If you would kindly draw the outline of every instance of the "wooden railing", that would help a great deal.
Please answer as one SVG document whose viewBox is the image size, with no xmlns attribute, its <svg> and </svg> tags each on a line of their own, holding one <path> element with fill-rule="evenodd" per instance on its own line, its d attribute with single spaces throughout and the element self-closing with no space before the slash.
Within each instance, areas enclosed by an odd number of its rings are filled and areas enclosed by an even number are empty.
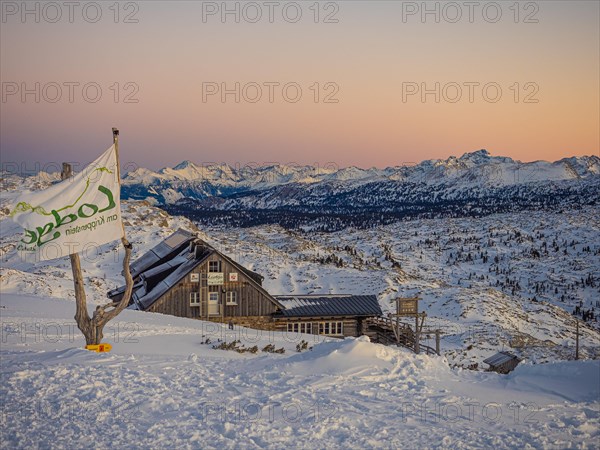
<svg viewBox="0 0 600 450">
<path fill-rule="evenodd" d="M 435 354 L 440 354 L 434 348 L 423 344 L 415 345 L 415 332 L 409 325 L 389 317 L 375 317 L 366 319 L 366 325 L 369 330 L 375 333 L 375 339 L 380 343 L 387 345 L 395 345 L 405 347 L 416 353 Z M 439 346 L 439 331 L 436 331 L 437 346 Z"/>
</svg>

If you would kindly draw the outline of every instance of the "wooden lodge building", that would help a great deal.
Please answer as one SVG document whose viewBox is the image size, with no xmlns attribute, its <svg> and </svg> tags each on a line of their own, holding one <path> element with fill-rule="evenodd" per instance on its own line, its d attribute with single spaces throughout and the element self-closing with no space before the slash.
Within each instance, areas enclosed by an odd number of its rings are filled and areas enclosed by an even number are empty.
<svg viewBox="0 0 600 450">
<path fill-rule="evenodd" d="M 291 295 L 273 296 L 262 287 L 262 276 L 245 268 L 198 238 L 195 234 L 180 229 L 131 264 L 131 273 L 134 279 L 134 284 L 130 308 L 182 317 L 229 323 L 260 329 L 296 332 L 342 337 L 347 336 L 359 336 L 366 332 L 366 319 L 382 316 L 382 311 L 375 295 Z M 108 292 L 108 297 L 119 301 L 125 290 L 124 286 Z"/>
</svg>

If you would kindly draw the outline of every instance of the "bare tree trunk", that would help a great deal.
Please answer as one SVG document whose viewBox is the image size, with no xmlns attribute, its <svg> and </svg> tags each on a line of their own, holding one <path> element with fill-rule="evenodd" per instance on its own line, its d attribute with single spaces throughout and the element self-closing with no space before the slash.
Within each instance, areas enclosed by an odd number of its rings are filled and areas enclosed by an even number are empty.
<svg viewBox="0 0 600 450">
<path fill-rule="evenodd" d="M 92 334 L 95 340 L 94 344 L 99 344 L 103 336 L 103 329 L 105 325 L 127 307 L 131 296 L 133 285 L 133 280 L 130 271 L 130 263 L 132 246 L 124 236 L 121 240 L 125 250 L 125 256 L 123 262 L 123 272 L 126 282 L 126 289 L 120 302 L 114 302 L 101 306 L 97 306 L 93 314 L 91 321 L 92 327 L 93 327 Z M 110 307 L 111 309 L 107 311 Z"/>
<path fill-rule="evenodd" d="M 130 271 L 130 263 L 132 246 L 126 238 L 123 231 L 122 243 L 125 249 L 125 256 L 123 262 L 123 273 L 126 283 L 126 289 L 120 302 L 114 302 L 101 306 L 97 306 L 91 319 L 87 310 L 87 303 L 79 255 L 76 253 L 70 255 L 75 290 L 76 304 L 76 310 L 75 319 L 79 328 L 86 340 L 86 345 L 95 345 L 100 344 L 103 337 L 103 329 L 107 323 L 119 314 L 128 304 L 131 296 L 133 285 L 133 280 Z M 119 164 L 118 151 L 118 137 L 119 133 L 117 129 L 113 128 L 113 140 L 115 144 L 117 156 L 117 164 Z M 66 168 L 67 164 L 63 164 L 63 171 L 61 175 L 62 179 L 68 178 L 71 173 L 70 167 Z M 117 174 L 120 184 L 120 168 L 117 166 Z"/>
<path fill-rule="evenodd" d="M 126 281 L 126 289 L 120 302 L 114 302 L 101 306 L 97 306 L 91 319 L 87 310 L 87 304 L 82 275 L 79 255 L 77 253 L 70 255 L 74 281 L 76 302 L 76 310 L 75 319 L 79 328 L 86 340 L 86 345 L 100 344 L 103 337 L 103 329 L 107 323 L 119 314 L 128 305 L 132 290 L 133 282 L 129 268 L 132 247 L 126 238 L 122 238 L 122 242 L 125 248 L 125 257 L 123 261 L 124 273 Z"/>
<path fill-rule="evenodd" d="M 84 287 L 79 255 L 75 253 L 70 255 L 70 259 L 72 268 L 75 291 L 76 303 L 76 312 L 75 319 L 79 328 L 85 337 L 87 345 L 95 344 L 91 329 L 91 320 L 87 311 L 86 296 Z"/>
</svg>

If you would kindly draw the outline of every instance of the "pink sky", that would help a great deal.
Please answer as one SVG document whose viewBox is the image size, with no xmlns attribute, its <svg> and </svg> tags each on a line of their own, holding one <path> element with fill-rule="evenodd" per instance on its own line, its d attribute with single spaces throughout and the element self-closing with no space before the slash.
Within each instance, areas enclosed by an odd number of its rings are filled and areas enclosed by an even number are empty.
<svg viewBox="0 0 600 450">
<path fill-rule="evenodd" d="M 102 4 L 102 18 L 91 24 L 95 11 L 73 11 L 72 24 L 66 6 L 59 21 L 51 7 L 35 13 L 35 2 L 27 3 L 32 13 L 3 8 L 0 36 L 2 92 L 0 136 L 3 163 L 31 168 L 51 162 L 92 160 L 110 144 L 112 125 L 121 128 L 121 160 L 155 169 L 188 159 L 196 162 L 328 164 L 384 167 L 455 155 L 482 148 L 523 161 L 540 159 L 553 160 L 575 155 L 600 155 L 599 34 L 599 2 L 586 1 L 551 1 L 523 3 L 517 18 L 511 2 L 500 2 L 502 17 L 493 23 L 495 9 L 474 10 L 471 24 L 465 2 L 458 2 L 463 17 L 454 23 L 456 10 L 440 8 L 439 24 L 433 13 L 421 18 L 421 10 L 411 14 L 423 2 L 322 2 L 316 24 L 313 2 L 298 3 L 303 17 L 293 24 L 290 19 L 297 8 L 288 2 L 278 2 L 270 23 L 265 3 L 239 3 L 239 24 L 232 13 L 223 21 L 219 13 L 203 16 L 203 7 L 221 7 L 221 2 L 140 2 L 126 11 L 123 3 L 116 24 L 112 2 Z M 232 91 L 222 102 L 220 93 L 208 95 L 208 86 L 234 90 L 239 82 L 239 104 Z M 290 102 L 299 86 L 303 96 L 295 103 Z M 264 17 L 252 24 L 255 16 L 257 4 Z M 97 85 L 103 96 L 92 104 Z M 256 85 L 262 88 L 262 98 L 251 103 L 257 96 Z M 421 87 L 433 90 L 422 100 Z M 435 102 L 435 84 L 439 83 L 439 102 Z M 338 23 L 323 23 L 327 14 Z M 128 14 L 138 23 L 124 23 Z M 22 87 L 33 91 L 22 98 Z M 269 86 L 273 87 L 273 102 L 269 101 Z M 503 95 L 492 103 L 499 87 Z M 128 94 L 138 103 L 125 103 Z M 338 103 L 324 102 L 327 94 Z M 81 87 L 89 83 L 86 98 Z M 69 82 L 74 96 L 69 102 Z M 436 2 L 426 3 L 434 11 Z M 469 102 L 469 85 L 474 99 Z"/>
</svg>

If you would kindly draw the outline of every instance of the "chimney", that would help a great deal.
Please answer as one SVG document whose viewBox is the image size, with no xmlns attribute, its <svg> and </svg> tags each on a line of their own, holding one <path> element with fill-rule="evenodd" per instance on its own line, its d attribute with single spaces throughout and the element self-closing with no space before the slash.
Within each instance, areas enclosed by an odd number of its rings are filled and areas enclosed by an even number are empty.
<svg viewBox="0 0 600 450">
<path fill-rule="evenodd" d="M 72 175 L 72 168 L 71 164 L 64 162 L 62 164 L 61 180 L 64 180 L 70 178 Z"/>
</svg>

